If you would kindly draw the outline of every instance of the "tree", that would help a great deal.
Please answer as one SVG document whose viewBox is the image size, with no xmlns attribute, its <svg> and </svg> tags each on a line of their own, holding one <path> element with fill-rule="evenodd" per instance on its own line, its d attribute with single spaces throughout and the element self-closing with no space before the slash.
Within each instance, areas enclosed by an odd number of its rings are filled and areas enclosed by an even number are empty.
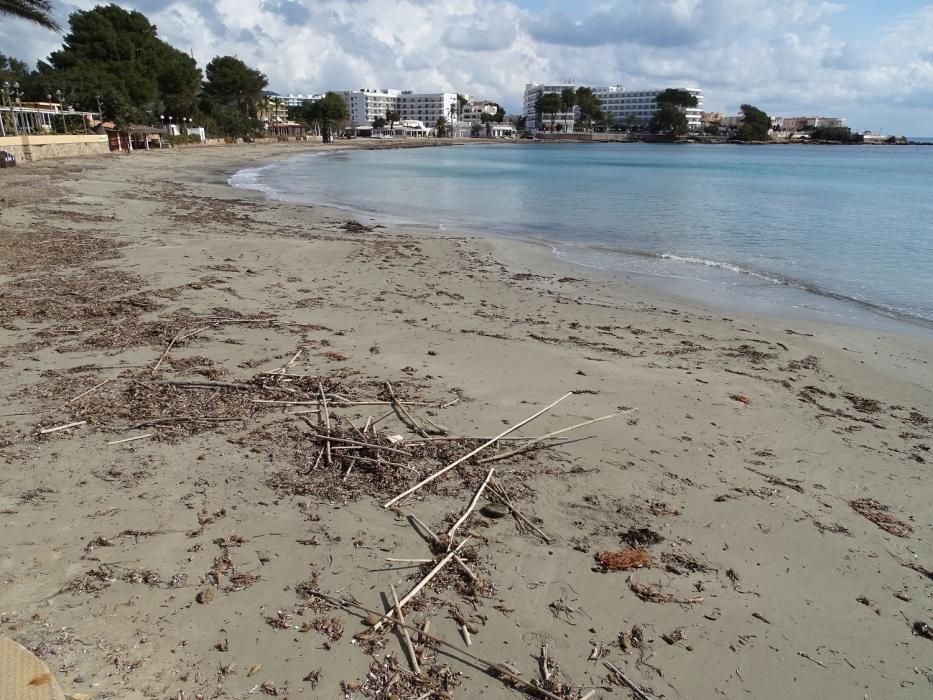
<svg viewBox="0 0 933 700">
<path fill-rule="evenodd" d="M 607 132 L 613 129 L 616 125 L 615 121 L 615 117 L 613 113 L 608 111 L 602 112 L 602 113 L 600 118 L 597 123 Z"/>
<path fill-rule="evenodd" d="M 442 137 L 446 134 L 447 130 L 447 122 L 446 117 L 442 116 L 436 120 L 434 127 L 437 137 Z"/>
<path fill-rule="evenodd" d="M 28 79 L 30 72 L 27 64 L 14 58 L 5 56 L 0 52 L 0 81 L 17 82 L 23 83 Z"/>
<path fill-rule="evenodd" d="M 688 123 L 686 115 L 679 107 L 672 103 L 660 103 L 658 110 L 654 114 L 649 123 L 649 130 L 655 134 L 668 134 L 672 136 L 681 136 L 686 134 L 688 130 Z"/>
<path fill-rule="evenodd" d="M 232 56 L 221 56 L 213 59 L 206 67 L 205 73 L 206 79 L 203 85 L 203 96 L 209 104 L 236 105 L 246 117 L 256 117 L 256 106 L 268 82 L 264 74 L 247 66 L 244 62 Z"/>
<path fill-rule="evenodd" d="M 559 97 L 559 110 L 564 113 L 569 113 L 573 112 L 574 108 L 577 104 L 577 92 L 571 87 L 567 87 L 562 90 Z"/>
<path fill-rule="evenodd" d="M 816 127 L 811 130 L 808 137 L 812 140 L 828 141 L 843 143 L 864 143 L 864 138 L 862 134 L 852 134 L 850 127 Z"/>
<path fill-rule="evenodd" d="M 599 120 L 602 114 L 601 104 L 598 98 L 591 88 L 585 87 L 579 87 L 575 94 L 575 102 L 579 109 L 581 122 L 591 128 L 593 123 Z"/>
<path fill-rule="evenodd" d="M 159 39 L 154 26 L 140 12 L 124 10 L 114 4 L 73 13 L 69 18 L 70 32 L 65 36 L 62 48 L 50 55 L 47 62 L 39 62 L 36 73 L 30 80 L 29 92 L 32 99 L 43 99 L 61 89 L 67 90 L 68 101 L 88 111 L 97 111 L 98 95 L 103 103 L 105 116 L 120 123 L 158 119 L 159 113 L 173 114 L 177 117 L 193 113 L 202 75 L 192 58 Z"/>
<path fill-rule="evenodd" d="M 743 104 L 740 109 L 743 115 L 743 122 L 737 131 L 737 139 L 744 141 L 766 141 L 770 139 L 769 133 L 771 126 L 771 121 L 769 116 L 763 111 L 749 104 Z"/>
<path fill-rule="evenodd" d="M 715 136 L 720 134 L 721 126 L 719 122 L 706 123 L 703 129 L 706 134 L 709 135 Z"/>
<path fill-rule="evenodd" d="M 399 121 L 401 117 L 399 112 L 394 110 L 390 110 L 386 112 L 385 119 L 389 123 L 390 129 L 394 131 L 394 125 Z"/>
<path fill-rule="evenodd" d="M 659 106 L 663 103 L 672 104 L 682 108 L 694 108 L 698 106 L 698 98 L 685 89 L 667 89 L 659 93 L 656 98 L 656 102 Z"/>
<path fill-rule="evenodd" d="M 503 123 L 505 119 L 506 113 L 503 107 L 497 103 L 495 105 L 497 110 L 494 119 L 497 123 Z"/>
<path fill-rule="evenodd" d="M 322 98 L 315 101 L 305 101 L 302 106 L 295 108 L 291 111 L 293 117 L 309 125 L 317 125 L 320 129 L 323 142 L 328 143 L 333 141 L 333 128 L 342 128 L 348 121 L 349 115 L 345 101 L 339 93 L 329 92 Z"/>
<path fill-rule="evenodd" d="M 556 114 L 560 112 L 562 108 L 561 96 L 556 93 L 548 93 L 539 96 L 536 102 L 536 114 L 540 126 L 543 117 L 550 115 L 551 127 L 551 131 L 553 131 Z"/>
<path fill-rule="evenodd" d="M 458 124 L 462 119 L 463 107 L 470 102 L 465 95 L 458 93 L 457 98 L 457 118 Z"/>
<path fill-rule="evenodd" d="M 60 32 L 61 28 L 53 18 L 51 13 L 52 7 L 50 0 L 0 0 L 0 16 L 10 16 L 26 20 L 53 31 Z"/>
<path fill-rule="evenodd" d="M 657 95 L 656 102 L 658 108 L 654 114 L 649 124 L 649 129 L 653 134 L 664 133 L 674 136 L 684 136 L 688 130 L 688 122 L 685 112 L 687 108 L 698 107 L 698 98 L 685 89 L 666 89 Z"/>
<path fill-rule="evenodd" d="M 386 126 L 387 120 L 383 117 L 375 117 L 373 121 L 372 125 L 374 129 L 382 129 Z"/>
</svg>

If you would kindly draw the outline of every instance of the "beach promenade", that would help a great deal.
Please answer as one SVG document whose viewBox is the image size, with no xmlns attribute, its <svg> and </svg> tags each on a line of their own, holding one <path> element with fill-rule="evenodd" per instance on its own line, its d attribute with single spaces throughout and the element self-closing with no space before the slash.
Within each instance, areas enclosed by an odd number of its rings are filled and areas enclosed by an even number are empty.
<svg viewBox="0 0 933 700">
<path fill-rule="evenodd" d="M 315 147 L 282 144 L 204 148 L 30 164 L 0 174 L 0 631 L 40 655 L 69 696 L 86 698 L 509 698 L 538 687 L 557 698 L 929 698 L 932 691 L 933 504 L 929 475 L 933 454 L 933 369 L 928 338 L 778 318 L 728 315 L 554 260 L 547 250 L 523 242 L 381 227 L 340 210 L 269 201 L 225 184 L 231 172 Z M 376 614 L 392 610 L 393 587 L 403 605 L 419 675 L 413 675 L 408 641 Z M 555 406 L 494 444 L 486 443 L 562 398 Z M 538 437 L 607 417 L 532 445 L 515 437 Z M 417 490 L 412 488 L 451 464 L 456 465 Z"/>
</svg>

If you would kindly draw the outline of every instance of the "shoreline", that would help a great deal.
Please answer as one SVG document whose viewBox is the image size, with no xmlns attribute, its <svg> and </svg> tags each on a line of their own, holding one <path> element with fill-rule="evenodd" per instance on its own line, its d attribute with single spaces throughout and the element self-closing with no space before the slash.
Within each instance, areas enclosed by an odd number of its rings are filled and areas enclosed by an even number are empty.
<svg viewBox="0 0 933 700">
<path fill-rule="evenodd" d="M 576 273 L 525 243 L 384 229 L 355 231 L 342 210 L 272 201 L 227 186 L 225 171 L 298 152 L 277 145 L 32 166 L 5 172 L 0 228 L 0 458 L 7 466 L 0 480 L 2 632 L 43 657 L 67 694 L 109 698 L 246 697 L 257 693 L 326 698 L 386 696 L 522 697 L 456 651 L 511 665 L 524 681 L 542 683 L 540 655 L 546 646 L 550 673 L 569 698 L 609 699 L 627 692 L 601 663 L 608 660 L 653 695 L 671 698 L 928 697 L 933 684 L 929 640 L 911 631 L 931 621 L 933 509 L 928 476 L 933 430 L 933 376 L 928 341 L 889 333 L 748 314 L 721 314 L 632 283 Z M 455 646 L 436 649 L 413 634 L 427 676 L 413 685 L 405 648 L 393 632 L 369 636 L 359 617 L 321 602 L 312 592 L 353 597 L 370 609 L 385 610 L 391 587 L 407 593 L 447 552 L 432 550 L 407 517 L 411 514 L 443 534 L 465 513 L 491 467 L 514 505 L 547 539 L 516 516 L 496 517 L 487 491 L 457 533 L 472 538 L 461 554 L 479 581 L 447 567 L 405 608 L 406 619 Z M 566 394 L 566 399 L 516 435 L 539 436 L 635 407 L 639 411 L 588 425 L 566 443 L 486 464 L 470 461 L 389 510 L 388 500 Z M 648 566 L 626 572 L 594 571 L 599 553 L 644 549 Z M 333 466 L 323 458 L 330 429 L 333 437 L 409 452 L 365 453 L 376 465 L 333 449 Z M 429 442 L 392 409 L 387 381 L 422 429 L 449 429 L 451 441 Z M 517 443 L 504 442 L 479 456 L 508 451 Z"/>
<path fill-rule="evenodd" d="M 551 259 L 566 266 L 565 271 L 638 285 L 679 303 L 692 305 L 710 312 L 742 313 L 769 317 L 773 322 L 788 321 L 804 321 L 856 327 L 868 331 L 890 332 L 933 339 L 933 321 L 827 290 L 822 290 L 807 282 L 775 278 L 774 273 L 762 273 L 750 270 L 732 272 L 737 276 L 760 279 L 769 291 L 767 300 L 754 299 L 746 295 L 731 300 L 722 298 L 727 289 L 710 279 L 679 279 L 676 275 L 658 276 L 655 280 L 648 274 L 601 268 L 561 257 L 560 248 L 568 245 L 530 231 L 511 233 L 489 231 L 480 226 L 456 229 L 438 228 L 424 222 L 402 222 L 397 216 L 381 211 L 362 209 L 351 204 L 339 205 L 327 202 L 306 202 L 281 199 L 267 189 L 233 184 L 232 178 L 247 168 L 232 168 L 226 172 L 224 183 L 238 192 L 257 194 L 262 200 L 304 206 L 329 208 L 391 229 L 402 230 L 418 235 L 466 236 L 489 240 L 507 248 L 511 244 L 524 244 L 536 250 L 543 246 L 552 248 Z M 660 260 L 667 256 L 659 253 L 638 252 L 610 249 L 618 255 Z M 798 297 L 795 304 L 789 307 L 788 300 L 772 300 L 783 289 Z M 303 155 L 271 159 L 254 169 L 260 169 Z M 805 302 L 809 298 L 819 302 L 824 308 L 812 308 Z M 350 147 L 317 154 L 323 157 L 330 153 L 355 149 Z M 599 250 L 604 247 L 581 245 L 582 250 Z"/>
</svg>

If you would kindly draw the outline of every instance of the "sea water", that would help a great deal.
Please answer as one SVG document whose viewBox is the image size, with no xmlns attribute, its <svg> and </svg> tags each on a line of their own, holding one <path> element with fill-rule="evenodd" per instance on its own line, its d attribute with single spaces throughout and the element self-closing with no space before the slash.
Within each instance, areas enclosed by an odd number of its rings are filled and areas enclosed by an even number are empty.
<svg viewBox="0 0 933 700">
<path fill-rule="evenodd" d="M 550 245 L 560 259 L 621 274 L 724 306 L 747 305 L 767 311 L 804 309 L 849 321 L 872 313 L 933 327 L 933 146 L 903 146 L 564 144 L 523 143 L 446 148 L 341 151 L 319 156 L 308 154 L 233 175 L 231 185 L 262 190 L 276 199 L 332 205 L 376 214 L 388 221 L 426 225 L 433 228 L 535 238 Z"/>
</svg>

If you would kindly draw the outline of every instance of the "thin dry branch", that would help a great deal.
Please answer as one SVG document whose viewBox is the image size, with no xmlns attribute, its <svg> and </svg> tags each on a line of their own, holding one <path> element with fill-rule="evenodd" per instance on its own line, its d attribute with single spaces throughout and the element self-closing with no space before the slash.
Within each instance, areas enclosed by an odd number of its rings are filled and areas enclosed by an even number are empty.
<svg viewBox="0 0 933 700">
<path fill-rule="evenodd" d="M 415 492 L 425 485 L 466 461 L 494 443 L 499 439 L 520 428 L 543 414 L 574 393 L 569 391 L 563 396 L 531 416 L 514 425 L 503 432 L 498 436 L 490 440 L 438 471 L 430 475 L 401 494 L 392 499 L 382 507 L 389 508 L 399 501 Z"/>
</svg>

